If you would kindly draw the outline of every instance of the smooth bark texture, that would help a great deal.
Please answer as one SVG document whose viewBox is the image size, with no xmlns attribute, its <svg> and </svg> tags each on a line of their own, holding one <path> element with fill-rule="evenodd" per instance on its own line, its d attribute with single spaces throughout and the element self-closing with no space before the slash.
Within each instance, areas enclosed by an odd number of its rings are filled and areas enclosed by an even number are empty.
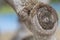
<svg viewBox="0 0 60 40">
<path fill-rule="evenodd" d="M 11 5 L 13 9 L 14 9 L 18 16 L 20 24 L 21 24 L 21 30 L 20 27 L 16 35 L 16 37 L 12 40 L 54 40 L 52 37 L 54 34 L 56 30 L 57 26 L 58 19 L 56 11 L 50 6 L 46 4 L 39 2 L 36 0 L 4 0 L 10 5 Z"/>
</svg>

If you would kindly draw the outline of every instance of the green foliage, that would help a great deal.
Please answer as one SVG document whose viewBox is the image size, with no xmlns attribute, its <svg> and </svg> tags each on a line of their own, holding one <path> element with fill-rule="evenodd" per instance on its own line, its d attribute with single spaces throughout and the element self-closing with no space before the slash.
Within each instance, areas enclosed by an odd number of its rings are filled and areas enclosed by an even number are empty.
<svg viewBox="0 0 60 40">
<path fill-rule="evenodd" d="M 3 13 L 14 12 L 12 8 L 8 5 L 3 5 L 5 6 L 0 7 L 0 13 Z"/>
<path fill-rule="evenodd" d="M 56 3 L 60 2 L 60 0 L 51 0 L 52 3 Z"/>
</svg>

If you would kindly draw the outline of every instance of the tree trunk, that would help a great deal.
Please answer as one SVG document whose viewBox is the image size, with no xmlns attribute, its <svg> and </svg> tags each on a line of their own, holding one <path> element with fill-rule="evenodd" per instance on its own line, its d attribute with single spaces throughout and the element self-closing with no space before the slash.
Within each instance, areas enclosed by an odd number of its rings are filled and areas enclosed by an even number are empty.
<svg viewBox="0 0 60 40">
<path fill-rule="evenodd" d="M 18 16 L 20 24 L 21 24 L 21 30 L 20 27 L 17 33 L 17 37 L 13 39 L 16 40 L 54 40 L 52 37 L 55 32 L 57 27 L 57 23 L 58 19 L 56 11 L 50 6 L 46 4 L 39 2 L 36 0 L 5 0 L 6 2 L 12 6 L 12 7 L 16 12 Z M 20 33 L 19 34 L 19 32 L 20 32 Z"/>
</svg>

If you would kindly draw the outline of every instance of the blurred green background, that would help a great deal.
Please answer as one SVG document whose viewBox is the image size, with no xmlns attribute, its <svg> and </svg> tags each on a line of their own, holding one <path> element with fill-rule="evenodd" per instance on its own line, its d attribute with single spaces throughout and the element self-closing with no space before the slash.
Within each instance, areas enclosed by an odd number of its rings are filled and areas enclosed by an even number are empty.
<svg viewBox="0 0 60 40">
<path fill-rule="evenodd" d="M 51 3 L 56 3 L 60 2 L 60 0 L 51 0 Z"/>
</svg>

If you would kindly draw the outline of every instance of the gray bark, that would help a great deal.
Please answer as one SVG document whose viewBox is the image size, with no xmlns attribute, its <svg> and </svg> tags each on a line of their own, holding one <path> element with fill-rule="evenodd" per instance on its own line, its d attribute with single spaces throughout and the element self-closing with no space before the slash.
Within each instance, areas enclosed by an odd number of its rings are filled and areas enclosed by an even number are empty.
<svg viewBox="0 0 60 40">
<path fill-rule="evenodd" d="M 15 40 L 54 40 L 52 37 L 55 32 L 57 27 L 57 23 L 58 19 L 56 11 L 50 6 L 46 4 L 44 4 L 40 2 L 39 2 L 36 0 L 5 0 L 8 4 L 12 6 L 12 7 L 16 12 L 19 18 L 20 23 L 22 27 L 22 29 L 19 29 L 16 36 L 18 36 L 13 39 Z M 19 32 L 20 32 L 20 33 L 19 34 Z M 22 36 L 22 34 L 23 34 L 23 35 Z"/>
</svg>

